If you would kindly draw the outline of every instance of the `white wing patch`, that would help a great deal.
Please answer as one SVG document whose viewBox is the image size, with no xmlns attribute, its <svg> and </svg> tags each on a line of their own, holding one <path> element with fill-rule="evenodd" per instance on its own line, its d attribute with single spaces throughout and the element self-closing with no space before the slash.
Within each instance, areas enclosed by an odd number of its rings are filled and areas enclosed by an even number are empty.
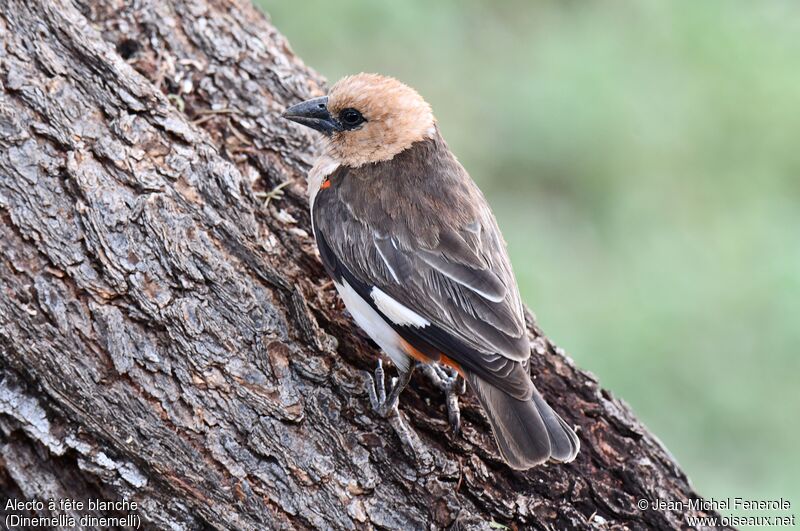
<svg viewBox="0 0 800 531">
<path fill-rule="evenodd" d="M 342 284 L 334 283 L 345 305 L 359 327 L 367 333 L 386 353 L 400 370 L 407 372 L 410 368 L 410 358 L 405 352 L 402 339 L 396 331 L 343 279 Z"/>
<path fill-rule="evenodd" d="M 380 311 L 395 324 L 399 325 L 423 328 L 430 325 L 430 322 L 412 310 L 397 301 L 376 287 L 373 287 L 370 295 Z"/>
</svg>

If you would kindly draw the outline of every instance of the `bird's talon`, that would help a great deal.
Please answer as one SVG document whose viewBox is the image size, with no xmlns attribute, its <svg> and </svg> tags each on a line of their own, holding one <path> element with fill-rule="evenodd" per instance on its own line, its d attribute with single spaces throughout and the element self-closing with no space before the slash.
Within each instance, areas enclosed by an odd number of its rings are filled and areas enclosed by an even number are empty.
<svg viewBox="0 0 800 531">
<path fill-rule="evenodd" d="M 449 425 L 454 434 L 460 433 L 460 410 L 458 400 L 458 395 L 463 394 L 466 390 L 466 383 L 456 370 L 436 364 L 427 364 L 423 366 L 423 370 L 428 376 L 434 385 L 445 393 Z"/>
<path fill-rule="evenodd" d="M 377 409 L 379 406 L 379 402 L 378 397 L 376 393 L 376 383 L 373 377 L 373 375 L 366 371 L 363 371 L 362 373 L 365 379 L 365 384 L 364 386 L 369 398 L 369 400 L 373 409 Z"/>
<path fill-rule="evenodd" d="M 399 378 L 395 377 L 391 378 L 388 393 L 385 384 L 385 375 L 382 362 L 379 358 L 379 360 L 373 376 L 365 371 L 366 384 L 365 385 L 373 411 L 382 417 L 387 418 L 395 415 L 398 411 L 399 396 L 409 381 L 411 376 L 411 370 L 406 373 L 401 373 Z"/>
</svg>

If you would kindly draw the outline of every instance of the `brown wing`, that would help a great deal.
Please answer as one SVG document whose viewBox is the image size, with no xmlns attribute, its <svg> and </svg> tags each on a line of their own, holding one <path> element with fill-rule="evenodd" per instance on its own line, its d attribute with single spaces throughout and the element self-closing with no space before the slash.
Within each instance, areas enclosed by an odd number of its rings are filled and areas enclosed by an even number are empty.
<svg viewBox="0 0 800 531">
<path fill-rule="evenodd" d="M 532 387 L 526 368 L 530 352 L 519 293 L 499 229 L 482 195 L 441 139 L 437 138 L 416 144 L 390 161 L 354 168 L 342 167 L 329 177 L 331 184 L 316 196 L 313 215 L 315 234 L 323 261 L 335 280 L 345 279 L 361 296 L 378 310 L 407 341 L 435 359 L 443 354 L 519 399 L 530 398 Z M 397 318 L 396 312 L 387 312 L 376 299 L 376 289 L 423 319 L 426 325 Z"/>
</svg>

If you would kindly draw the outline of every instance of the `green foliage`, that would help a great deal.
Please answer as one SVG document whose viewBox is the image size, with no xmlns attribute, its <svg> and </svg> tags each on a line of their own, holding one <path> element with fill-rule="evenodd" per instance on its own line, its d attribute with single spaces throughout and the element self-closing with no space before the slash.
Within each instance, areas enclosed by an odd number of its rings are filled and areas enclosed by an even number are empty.
<svg viewBox="0 0 800 531">
<path fill-rule="evenodd" d="M 373 71 L 394 75 L 417 88 L 431 102 L 450 145 L 488 195 L 503 228 L 526 301 L 536 312 L 544 329 L 579 362 L 630 404 L 679 459 L 702 494 L 713 497 L 787 498 L 800 507 L 800 422 L 800 355 L 800 150 L 795 146 L 800 138 L 800 4 L 789 1 L 704 0 L 616 2 L 341 1 L 261 2 L 306 62 L 333 80 L 350 72 Z"/>
</svg>

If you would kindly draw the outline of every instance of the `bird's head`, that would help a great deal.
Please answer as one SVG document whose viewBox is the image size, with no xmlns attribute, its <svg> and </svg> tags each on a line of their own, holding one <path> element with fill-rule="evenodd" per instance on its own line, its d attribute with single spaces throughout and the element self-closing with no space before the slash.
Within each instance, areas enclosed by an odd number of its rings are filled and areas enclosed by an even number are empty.
<svg viewBox="0 0 800 531">
<path fill-rule="evenodd" d="M 427 102 L 413 89 L 393 78 L 374 74 L 361 73 L 343 78 L 334 85 L 327 96 L 309 100 L 290 107 L 282 114 L 286 118 L 319 131 L 326 135 L 328 143 L 328 154 L 344 165 L 356 167 L 364 164 L 389 160 L 416 142 L 435 135 L 435 119 Z"/>
</svg>

